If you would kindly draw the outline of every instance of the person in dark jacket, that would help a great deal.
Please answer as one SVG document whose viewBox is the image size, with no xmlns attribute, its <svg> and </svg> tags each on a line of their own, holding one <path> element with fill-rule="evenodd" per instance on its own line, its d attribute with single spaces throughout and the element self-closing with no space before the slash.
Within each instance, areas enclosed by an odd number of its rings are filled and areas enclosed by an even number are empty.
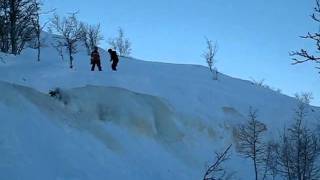
<svg viewBox="0 0 320 180">
<path fill-rule="evenodd" d="M 118 55 L 117 55 L 116 51 L 111 50 L 113 49 L 108 49 L 108 51 L 110 55 L 111 59 L 109 60 L 112 61 L 112 66 L 111 66 L 113 71 L 117 71 L 117 65 L 119 61 Z"/>
<path fill-rule="evenodd" d="M 94 47 L 94 50 L 91 54 L 91 65 L 92 63 L 91 71 L 94 71 L 96 64 L 97 66 L 99 71 L 102 71 L 100 57 L 98 50 L 98 47 Z"/>
</svg>

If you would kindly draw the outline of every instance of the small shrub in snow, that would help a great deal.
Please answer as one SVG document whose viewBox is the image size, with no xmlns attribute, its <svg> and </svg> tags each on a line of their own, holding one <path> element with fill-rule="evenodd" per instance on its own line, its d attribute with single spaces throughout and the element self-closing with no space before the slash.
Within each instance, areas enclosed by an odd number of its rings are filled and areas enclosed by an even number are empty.
<svg viewBox="0 0 320 180">
<path fill-rule="evenodd" d="M 68 96 L 63 93 L 60 88 L 56 88 L 54 89 L 49 91 L 49 95 L 54 98 L 62 102 L 66 105 L 68 104 L 69 100 Z"/>
<path fill-rule="evenodd" d="M 252 78 L 249 79 L 251 79 L 251 83 L 256 86 L 257 86 L 268 89 L 274 91 L 278 93 L 282 93 L 282 90 L 278 88 L 275 88 L 270 86 L 265 83 L 265 79 L 257 80 L 256 80 Z"/>
<path fill-rule="evenodd" d="M 266 88 L 270 87 L 269 86 L 265 84 L 265 79 L 257 80 L 256 80 L 252 78 L 251 79 L 251 83 L 254 85 Z"/>
<path fill-rule="evenodd" d="M 60 90 L 61 89 L 57 88 L 53 90 L 49 90 L 49 94 L 50 96 L 55 98 L 59 100 L 61 100 L 62 99 Z"/>
</svg>

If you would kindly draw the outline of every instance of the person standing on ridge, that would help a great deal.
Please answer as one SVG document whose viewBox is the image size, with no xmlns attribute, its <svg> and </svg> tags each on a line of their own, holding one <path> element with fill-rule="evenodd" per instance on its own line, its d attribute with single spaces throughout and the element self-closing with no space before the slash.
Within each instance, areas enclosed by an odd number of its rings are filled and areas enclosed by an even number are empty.
<svg viewBox="0 0 320 180">
<path fill-rule="evenodd" d="M 94 71 L 96 65 L 98 66 L 98 70 L 101 71 L 102 71 L 100 57 L 98 50 L 98 47 L 94 47 L 94 50 L 91 54 L 91 65 L 92 63 L 91 71 Z"/>
<path fill-rule="evenodd" d="M 117 55 L 116 51 L 111 50 L 113 49 L 108 49 L 109 55 L 110 53 L 110 59 L 111 57 L 110 61 L 112 61 L 112 69 L 113 71 L 117 71 L 117 65 L 119 61 L 118 55 Z"/>
</svg>

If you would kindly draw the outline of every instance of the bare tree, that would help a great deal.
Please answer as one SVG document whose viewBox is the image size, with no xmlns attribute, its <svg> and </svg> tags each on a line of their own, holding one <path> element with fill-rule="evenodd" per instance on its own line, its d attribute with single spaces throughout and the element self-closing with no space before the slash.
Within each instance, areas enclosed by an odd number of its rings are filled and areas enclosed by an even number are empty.
<svg viewBox="0 0 320 180">
<path fill-rule="evenodd" d="M 206 40 L 207 47 L 202 56 L 205 58 L 206 62 L 207 63 L 209 68 L 212 73 L 213 70 L 214 65 L 215 67 L 216 60 L 214 59 L 218 51 L 218 47 L 217 43 L 212 44 L 212 40 L 209 40 L 207 37 Z"/>
<path fill-rule="evenodd" d="M 35 18 L 36 14 L 39 10 L 33 3 L 33 0 L 0 0 L 0 22 L 1 26 L 0 31 L 1 49 L 3 52 L 7 52 L 16 55 L 20 53 L 25 47 L 25 44 L 29 41 L 34 37 L 34 29 L 32 25 L 32 20 Z"/>
<path fill-rule="evenodd" d="M 284 178 L 291 180 L 314 180 L 320 178 L 320 168 L 319 163 L 320 151 L 319 138 L 314 130 L 309 129 L 303 122 L 308 114 L 309 108 L 310 98 L 310 94 L 305 93 L 296 97 L 299 102 L 295 111 L 295 123 L 289 128 L 284 130 L 279 145 L 279 158 L 278 156 L 279 171 Z"/>
<path fill-rule="evenodd" d="M 101 32 L 100 24 L 96 25 L 91 25 L 82 23 L 82 29 L 83 33 L 82 34 L 82 39 L 86 48 L 87 48 L 88 54 L 89 56 L 95 47 L 99 45 L 100 43 L 104 38 Z"/>
<path fill-rule="evenodd" d="M 217 43 L 212 44 L 214 43 L 206 37 L 206 41 L 207 47 L 203 54 L 203 56 L 205 59 L 207 64 L 210 71 L 211 72 L 212 72 L 214 76 L 213 78 L 217 80 L 217 68 L 215 67 L 216 61 L 215 57 L 217 53 L 218 49 L 218 47 Z"/>
<path fill-rule="evenodd" d="M 264 153 L 264 149 L 265 147 L 263 142 L 262 141 L 262 136 L 263 134 L 267 129 L 265 124 L 257 120 L 257 110 L 254 110 L 250 107 L 248 118 L 250 119 L 246 122 L 246 124 L 240 126 L 237 135 L 239 145 L 238 149 L 239 153 L 243 155 L 245 158 L 249 158 L 252 160 L 254 167 L 255 175 L 255 179 L 258 180 L 259 178 L 259 167 L 257 167 L 263 163 Z"/>
<path fill-rule="evenodd" d="M 293 56 L 293 63 L 291 64 L 298 64 L 306 62 L 315 62 L 316 64 L 320 64 L 320 57 L 315 55 L 304 49 L 299 50 L 301 51 L 294 51 L 289 54 L 292 56 Z M 316 45 L 316 50 L 319 51 L 320 51 L 320 34 L 319 32 L 315 33 L 312 33 L 308 32 L 307 35 L 303 36 L 300 38 L 312 40 Z M 320 23 L 320 0 L 316 0 L 316 7 L 314 8 L 314 12 L 311 16 L 312 20 L 313 20 L 318 23 Z M 320 69 L 320 67 L 315 67 L 318 69 Z"/>
<path fill-rule="evenodd" d="M 32 20 L 32 24 L 34 28 L 36 41 L 35 43 L 35 47 L 37 50 L 37 61 L 40 61 L 41 51 L 41 33 L 42 29 L 40 23 L 40 12 L 39 14 L 41 4 L 40 3 L 38 0 L 33 0 L 33 7 L 34 5 L 36 9 L 38 9 L 39 10 L 35 13 L 35 17 Z"/>
<path fill-rule="evenodd" d="M 123 29 L 120 27 L 119 26 L 118 32 L 118 36 L 114 38 L 110 38 L 108 42 L 111 47 L 118 52 L 120 56 L 128 56 L 130 55 L 132 50 L 131 47 L 132 46 L 131 43 L 128 38 L 125 37 Z"/>
<path fill-rule="evenodd" d="M 83 33 L 81 23 L 77 20 L 76 15 L 76 13 L 72 13 L 71 15 L 62 19 L 57 15 L 55 14 L 52 20 L 51 21 L 50 28 L 53 33 L 56 33 L 56 36 L 54 37 L 56 41 L 59 46 L 64 46 L 66 49 L 68 53 L 69 57 L 70 68 L 73 68 L 73 59 L 74 59 L 73 55 L 77 53 L 77 43 L 81 40 L 82 34 Z"/>
<path fill-rule="evenodd" d="M 226 172 L 224 168 L 222 166 L 223 163 L 229 159 L 229 157 L 228 153 L 232 146 L 232 145 L 233 144 L 229 145 L 223 153 L 216 153 L 216 159 L 214 163 L 210 166 L 208 168 L 204 176 L 203 180 L 220 180 L 226 177 Z"/>
<path fill-rule="evenodd" d="M 47 21 L 42 24 L 41 24 L 40 20 L 40 16 L 45 14 L 49 14 L 56 10 L 53 9 L 47 12 L 40 11 L 43 4 L 39 1 L 41 0 L 34 0 L 32 1 L 33 5 L 37 10 L 34 15 L 34 18 L 32 18 L 32 23 L 34 30 L 35 35 L 33 44 L 33 48 L 37 49 L 37 61 L 40 61 L 41 59 L 41 48 L 45 46 L 45 44 L 43 40 L 41 38 L 41 34 L 43 30 L 49 22 L 50 21 Z"/>
<path fill-rule="evenodd" d="M 0 46 L 1 52 L 8 53 L 10 48 L 9 35 L 9 26 L 10 28 L 9 19 L 9 1 L 0 1 Z"/>
</svg>

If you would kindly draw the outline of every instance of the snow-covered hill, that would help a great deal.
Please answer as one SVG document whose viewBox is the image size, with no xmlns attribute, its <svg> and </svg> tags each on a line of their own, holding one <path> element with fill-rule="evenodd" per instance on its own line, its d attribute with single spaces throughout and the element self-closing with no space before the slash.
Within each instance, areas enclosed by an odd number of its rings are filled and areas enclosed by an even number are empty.
<svg viewBox="0 0 320 180">
<path fill-rule="evenodd" d="M 49 180 L 72 179 L 153 179 L 157 180 L 168 179 L 201 179 L 207 164 L 213 160 L 215 150 L 222 150 L 233 142 L 232 129 L 235 125 L 245 121 L 250 106 L 259 109 L 259 119 L 267 125 L 270 139 L 277 134 L 278 130 L 291 123 L 294 109 L 297 103 L 293 98 L 252 84 L 248 81 L 237 79 L 221 74 L 218 81 L 212 80 L 209 70 L 203 66 L 167 64 L 144 61 L 128 58 L 120 58 L 119 71 L 115 72 L 110 71 L 109 56 L 101 49 L 103 72 L 90 72 L 89 58 L 83 50 L 75 56 L 75 69 L 68 69 L 68 61 L 62 61 L 54 50 L 49 47 L 43 49 L 42 62 L 36 62 L 36 51 L 29 49 L 17 57 L 1 54 L 0 64 L 0 179 L 44 179 Z M 249 161 L 241 158 L 233 151 L 233 157 L 226 165 L 230 172 L 234 172 L 236 179 L 248 179 L 252 171 Z M 316 119 L 320 117 L 320 109 L 314 106 L 312 114 L 308 116 L 308 124 L 318 125 Z M 49 89 L 61 88 L 62 100 L 48 96 Z"/>
</svg>

